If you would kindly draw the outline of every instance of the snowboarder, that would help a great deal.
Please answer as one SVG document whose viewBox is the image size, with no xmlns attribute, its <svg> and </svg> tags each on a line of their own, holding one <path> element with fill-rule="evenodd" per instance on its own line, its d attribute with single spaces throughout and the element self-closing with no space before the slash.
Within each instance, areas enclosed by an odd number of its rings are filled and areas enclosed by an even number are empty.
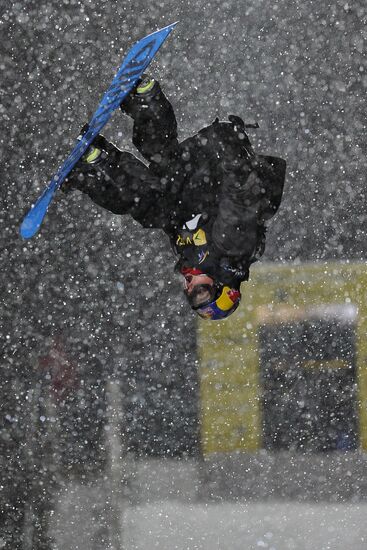
<svg viewBox="0 0 367 550">
<path fill-rule="evenodd" d="M 158 81 L 144 74 L 136 88 L 122 104 L 120 109 L 134 120 L 133 143 L 149 164 L 145 165 L 131 153 L 120 150 L 99 134 L 62 187 L 64 193 L 76 188 L 86 194 L 97 204 L 113 213 L 121 215 L 129 214 L 145 228 L 162 228 L 168 235 L 178 260 L 176 268 L 184 278 L 184 292 L 191 306 L 202 318 L 216 320 L 225 318 L 235 311 L 241 299 L 240 283 L 249 279 L 249 267 L 264 253 L 266 224 L 279 208 L 283 190 L 286 163 L 283 159 L 255 154 L 246 132 L 247 127 L 238 116 L 229 116 L 229 122 L 220 122 L 217 118 L 212 124 L 179 144 L 177 137 L 177 125 L 172 106 L 165 96 Z"/>
</svg>

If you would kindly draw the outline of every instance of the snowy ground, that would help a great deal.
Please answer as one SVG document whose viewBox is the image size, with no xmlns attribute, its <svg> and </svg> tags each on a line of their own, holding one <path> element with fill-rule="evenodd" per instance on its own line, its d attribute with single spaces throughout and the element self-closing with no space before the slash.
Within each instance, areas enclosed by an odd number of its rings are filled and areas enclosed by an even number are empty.
<svg viewBox="0 0 367 550">
<path fill-rule="evenodd" d="M 367 500 L 357 495 L 346 500 L 316 502 L 311 499 L 304 503 L 291 498 L 221 500 L 218 493 L 216 504 L 200 492 L 200 469 L 195 461 L 163 461 L 152 459 L 147 461 L 123 463 L 114 471 L 118 474 L 130 472 L 131 483 L 127 485 L 111 475 L 90 484 L 69 483 L 60 493 L 52 532 L 57 550 L 256 550 L 263 548 L 271 550 L 367 550 Z M 356 476 L 356 472 L 351 472 L 351 477 Z M 235 484 L 240 481 L 235 477 Z"/>
<path fill-rule="evenodd" d="M 114 544 L 110 534 L 108 544 L 102 544 L 103 532 L 99 529 L 92 533 L 90 529 L 91 523 L 79 517 L 72 527 L 69 523 L 66 530 L 58 533 L 57 550 L 90 550 L 96 548 L 103 550 L 255 550 L 263 549 L 274 550 L 367 550 L 367 503 L 359 504 L 340 503 L 336 504 L 318 504 L 287 502 L 199 504 L 187 504 L 177 501 L 165 501 L 139 506 L 131 506 L 127 508 L 120 523 L 119 540 Z M 107 523 L 112 522 L 109 516 Z"/>
<path fill-rule="evenodd" d="M 273 503 L 238 503 L 187 505 L 177 502 L 163 502 L 129 509 L 125 516 L 124 542 L 126 550 L 148 550 L 156 548 L 164 550 L 258 550 L 262 548 L 270 550 L 367 550 L 367 504 L 318 504 L 271 502 Z"/>
</svg>

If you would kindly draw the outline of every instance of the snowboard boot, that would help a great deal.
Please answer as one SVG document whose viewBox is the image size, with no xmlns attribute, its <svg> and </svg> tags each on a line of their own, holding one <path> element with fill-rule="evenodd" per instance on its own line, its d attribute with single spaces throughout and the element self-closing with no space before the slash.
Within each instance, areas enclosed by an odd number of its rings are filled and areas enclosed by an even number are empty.
<svg viewBox="0 0 367 550">
<path fill-rule="evenodd" d="M 156 83 L 156 81 L 152 78 L 145 74 L 143 74 L 141 78 L 138 82 L 138 84 L 136 88 L 135 89 L 135 93 L 140 96 L 148 94 L 154 87 Z"/>
<path fill-rule="evenodd" d="M 97 135 L 87 150 L 78 162 L 69 176 L 60 187 L 61 191 L 65 193 L 78 189 L 82 190 L 84 178 L 83 175 L 87 173 L 95 166 L 96 166 L 104 160 L 108 154 L 108 150 L 111 145 L 102 135 Z M 81 140 L 83 136 L 88 130 L 88 124 L 85 124 L 80 131 L 77 140 Z"/>
<path fill-rule="evenodd" d="M 102 152 L 101 143 L 99 147 L 98 144 L 102 136 L 97 135 L 87 150 L 81 158 L 81 162 L 87 164 L 97 164 L 101 160 L 101 156 Z M 80 131 L 77 140 L 80 141 L 88 130 L 89 127 L 88 124 L 85 124 Z"/>
<path fill-rule="evenodd" d="M 149 104 L 160 92 L 160 87 L 159 83 L 147 74 L 143 74 L 136 86 L 125 100 L 120 105 L 122 112 L 134 118 L 135 113 L 140 110 L 142 106 Z"/>
</svg>

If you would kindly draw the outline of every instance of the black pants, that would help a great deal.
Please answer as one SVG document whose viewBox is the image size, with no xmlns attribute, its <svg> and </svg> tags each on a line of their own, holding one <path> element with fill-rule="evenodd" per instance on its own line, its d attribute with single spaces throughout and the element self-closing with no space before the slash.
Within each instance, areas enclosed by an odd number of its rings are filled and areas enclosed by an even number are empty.
<svg viewBox="0 0 367 550">
<path fill-rule="evenodd" d="M 122 109 L 134 119 L 133 136 L 133 143 L 145 159 L 150 163 L 149 167 L 129 152 L 121 151 L 100 135 L 94 144 L 103 150 L 102 158 L 95 164 L 79 163 L 69 179 L 71 188 L 76 188 L 87 194 L 95 203 L 113 213 L 121 215 L 129 214 L 145 227 L 164 228 L 167 224 L 167 215 L 172 209 L 172 203 L 177 201 L 170 179 L 165 176 L 166 167 L 174 162 L 178 154 L 177 125 L 172 107 L 159 88 L 154 96 L 143 101 L 135 96 Z"/>
</svg>

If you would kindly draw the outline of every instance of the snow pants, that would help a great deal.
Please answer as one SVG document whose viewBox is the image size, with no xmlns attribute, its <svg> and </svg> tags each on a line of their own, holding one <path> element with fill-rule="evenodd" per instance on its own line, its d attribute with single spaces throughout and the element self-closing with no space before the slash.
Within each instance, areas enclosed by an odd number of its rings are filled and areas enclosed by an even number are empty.
<svg viewBox="0 0 367 550">
<path fill-rule="evenodd" d="M 102 136 L 98 136 L 93 145 L 102 149 L 101 157 L 94 165 L 80 161 L 68 179 L 66 190 L 76 188 L 86 194 L 98 205 L 115 214 L 129 214 L 144 227 L 164 228 L 167 223 L 167 216 L 173 199 L 172 190 L 172 182 L 161 175 L 167 162 L 171 162 L 178 145 L 176 119 L 172 108 L 157 84 L 158 91 L 153 89 L 148 98 L 143 99 L 133 96 L 122 105 L 122 110 L 134 119 L 133 143 L 144 158 L 150 163 L 149 167 L 129 152 L 120 150 Z"/>
</svg>

